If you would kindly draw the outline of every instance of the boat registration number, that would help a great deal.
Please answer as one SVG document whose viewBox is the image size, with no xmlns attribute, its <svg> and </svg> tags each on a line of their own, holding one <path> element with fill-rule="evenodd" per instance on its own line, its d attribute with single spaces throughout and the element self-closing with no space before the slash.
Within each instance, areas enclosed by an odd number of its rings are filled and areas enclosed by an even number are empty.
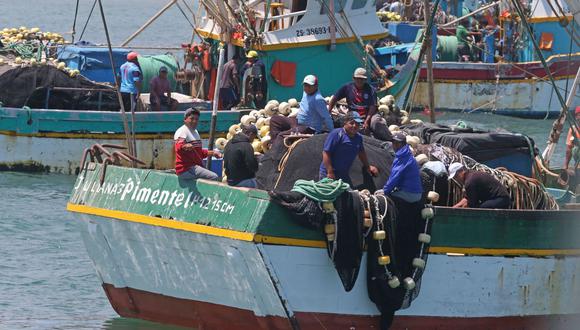
<svg viewBox="0 0 580 330">
<path fill-rule="evenodd" d="M 304 29 L 297 29 L 296 32 L 296 36 L 298 37 L 314 35 L 319 35 L 326 34 L 330 32 L 330 27 L 326 26 L 320 26 L 318 27 L 311 27 Z"/>
</svg>

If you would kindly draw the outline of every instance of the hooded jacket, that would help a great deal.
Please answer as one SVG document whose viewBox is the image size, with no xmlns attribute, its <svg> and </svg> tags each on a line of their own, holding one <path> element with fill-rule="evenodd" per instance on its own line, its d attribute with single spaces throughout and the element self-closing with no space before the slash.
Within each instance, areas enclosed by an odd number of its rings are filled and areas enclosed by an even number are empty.
<svg viewBox="0 0 580 330">
<path fill-rule="evenodd" d="M 254 150 L 247 136 L 238 132 L 226 145 L 224 152 L 224 163 L 225 173 L 227 176 L 228 185 L 236 185 L 240 182 L 247 179 L 255 178 L 255 174 L 258 169 L 258 163 L 254 155 Z"/>
<path fill-rule="evenodd" d="M 391 173 L 388 180 L 383 188 L 384 194 L 391 194 L 395 188 L 401 191 L 412 193 L 421 193 L 423 192 L 418 165 L 408 145 L 407 144 L 395 153 L 395 158 L 393 162 Z"/>
</svg>

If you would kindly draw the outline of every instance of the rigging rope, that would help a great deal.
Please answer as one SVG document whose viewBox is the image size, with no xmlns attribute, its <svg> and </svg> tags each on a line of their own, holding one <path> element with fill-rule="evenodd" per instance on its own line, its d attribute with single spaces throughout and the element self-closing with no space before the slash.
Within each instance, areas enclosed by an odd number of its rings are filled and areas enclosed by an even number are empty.
<svg viewBox="0 0 580 330">
<path fill-rule="evenodd" d="M 328 178 L 324 178 L 317 182 L 310 180 L 297 180 L 294 185 L 291 191 L 300 193 L 317 202 L 332 202 L 344 192 L 350 189 L 349 185 L 341 180 L 342 179 L 335 180 Z"/>
</svg>

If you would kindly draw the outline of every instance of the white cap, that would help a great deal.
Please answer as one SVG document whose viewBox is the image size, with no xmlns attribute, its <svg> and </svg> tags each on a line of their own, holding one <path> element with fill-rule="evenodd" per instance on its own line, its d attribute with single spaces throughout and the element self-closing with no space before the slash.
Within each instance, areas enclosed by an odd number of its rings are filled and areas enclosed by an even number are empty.
<svg viewBox="0 0 580 330">
<path fill-rule="evenodd" d="M 303 84 L 306 84 L 312 86 L 317 85 L 318 81 L 317 82 L 317 77 L 313 75 L 308 75 L 304 77 Z"/>
<path fill-rule="evenodd" d="M 454 178 L 458 171 L 459 171 L 465 168 L 464 167 L 461 163 L 455 162 L 450 165 L 448 169 L 449 173 L 449 177 L 448 178 L 450 179 Z"/>
<path fill-rule="evenodd" d="M 356 78 L 367 79 L 367 73 L 365 69 L 360 67 L 354 71 L 353 77 Z"/>
</svg>

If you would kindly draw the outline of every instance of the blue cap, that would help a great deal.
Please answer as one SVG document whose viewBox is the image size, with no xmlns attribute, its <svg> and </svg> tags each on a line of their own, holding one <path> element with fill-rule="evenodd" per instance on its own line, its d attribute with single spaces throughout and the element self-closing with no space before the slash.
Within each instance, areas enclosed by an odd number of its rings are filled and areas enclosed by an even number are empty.
<svg viewBox="0 0 580 330">
<path fill-rule="evenodd" d="M 358 112 L 354 111 L 350 111 L 345 115 L 344 120 L 345 123 L 349 121 L 353 120 L 360 124 L 363 123 L 363 119 L 361 117 Z"/>
</svg>

